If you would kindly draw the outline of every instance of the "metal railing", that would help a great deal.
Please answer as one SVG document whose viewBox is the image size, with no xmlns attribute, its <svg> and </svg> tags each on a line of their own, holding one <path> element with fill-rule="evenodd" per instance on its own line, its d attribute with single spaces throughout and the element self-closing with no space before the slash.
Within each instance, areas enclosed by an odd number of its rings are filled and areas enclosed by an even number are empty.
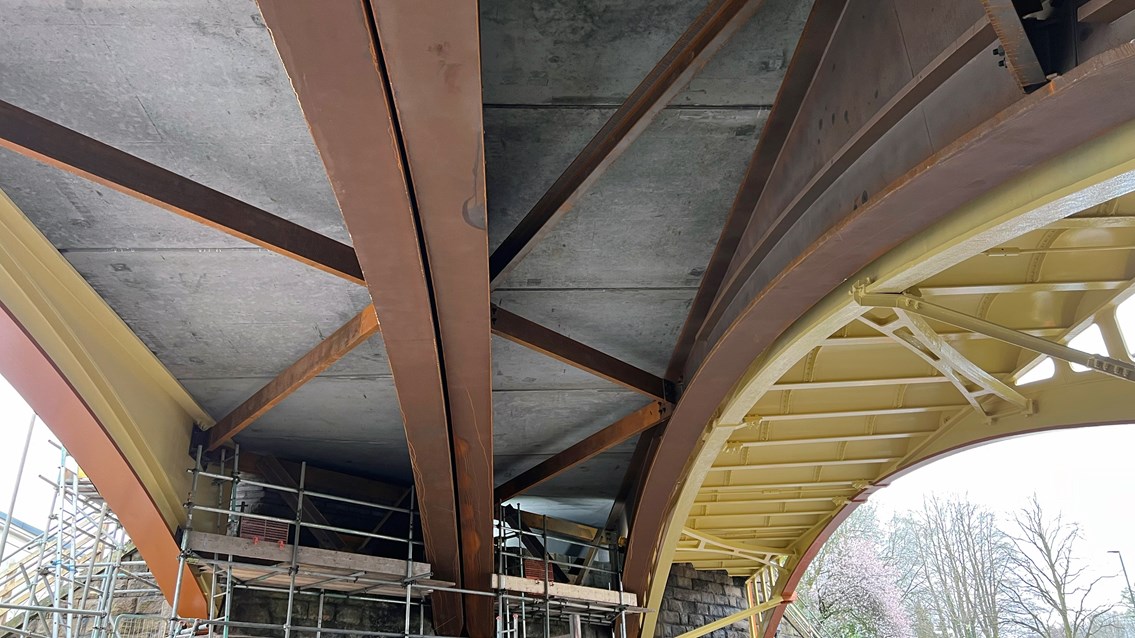
<svg viewBox="0 0 1135 638">
<path fill-rule="evenodd" d="M 628 612 L 639 610 L 622 603 L 621 551 L 616 539 L 601 543 L 607 532 L 599 531 L 589 540 L 549 530 L 548 517 L 539 515 L 540 526 L 538 530 L 524 522 L 525 514 L 520 507 L 500 507 L 496 517 L 495 550 L 498 574 L 524 577 L 541 581 L 543 590 L 539 597 L 501 591 L 498 595 L 498 635 L 526 638 L 528 619 L 542 620 L 544 637 L 552 636 L 552 620 L 567 624 L 567 630 L 577 636 L 582 623 L 611 627 L 621 636 L 625 636 Z M 619 592 L 620 603 L 587 602 L 556 596 L 552 589 L 558 573 L 570 579 L 570 583 Z M 538 570 L 538 575 L 531 574 L 533 564 Z"/>
<path fill-rule="evenodd" d="M 425 549 L 415 532 L 419 521 L 411 489 L 407 507 L 375 503 L 314 490 L 308 485 L 307 464 L 299 463 L 299 475 L 292 485 L 282 485 L 241 473 L 239 445 L 231 456 L 222 456 L 218 467 L 204 467 L 200 449 L 192 469 L 191 494 L 203 494 L 201 479 L 212 480 L 217 487 L 215 505 L 192 497 L 187 500 L 187 525 L 182 537 L 181 564 L 201 570 L 209 576 L 209 600 L 220 601 L 212 618 L 198 619 L 183 618 L 172 608 L 165 634 L 171 638 L 180 631 L 195 630 L 204 635 L 230 637 L 238 630 L 275 630 L 287 638 L 297 634 L 316 636 L 417 636 L 426 634 L 424 611 L 431 593 L 442 591 L 495 598 L 498 634 L 527 638 L 528 621 L 543 621 L 543 636 L 550 638 L 552 622 L 625 627 L 626 615 L 639 609 L 626 604 L 580 600 L 551 592 L 551 580 L 544 577 L 543 594 L 504 590 L 472 591 L 428 580 L 430 574 L 414 573 L 416 556 Z M 540 531 L 507 524 L 502 511 L 495 524 L 495 548 L 499 574 L 523 574 L 523 560 L 537 559 L 546 575 L 555 567 L 574 571 L 582 583 L 583 576 L 611 591 L 622 591 L 618 545 L 583 540 L 548 531 L 546 523 Z M 401 544 L 406 572 L 397 578 L 379 577 L 364 571 L 345 573 L 305 563 L 300 559 L 306 531 L 318 531 Z M 236 536 L 244 521 L 256 520 L 281 525 L 286 531 L 290 560 L 276 565 L 251 565 L 245 557 L 194 551 L 189 542 L 200 512 L 219 516 L 212 529 Z M 321 611 L 326 603 L 343 600 L 402 606 L 402 632 L 328 627 Z M 310 520 L 305 513 L 305 503 L 313 502 L 346 504 L 356 509 L 356 519 L 371 520 L 366 510 L 407 516 L 406 536 L 382 533 L 381 525 L 366 529 Z M 244 590 L 279 594 L 286 600 L 283 622 L 260 623 L 232 618 L 232 594 Z M 236 496 L 239 486 L 253 486 L 270 493 L 288 494 L 294 518 L 247 510 Z M 306 597 L 319 605 L 314 622 L 307 624 L 293 612 L 299 597 Z M 525 549 L 534 540 L 539 547 L 561 550 L 534 553 Z M 572 561 L 572 553 L 586 557 Z M 522 512 L 514 511 L 518 523 Z"/>
<path fill-rule="evenodd" d="M 389 635 L 414 636 L 424 634 L 410 632 L 412 610 L 418 607 L 420 620 L 424 622 L 420 601 L 414 601 L 414 594 L 427 591 L 417 582 L 430 575 L 413 572 L 416 552 L 421 553 L 423 543 L 415 538 L 415 517 L 412 489 L 409 507 L 369 502 L 310 489 L 307 484 L 307 464 L 301 462 L 296 486 L 280 485 L 243 474 L 240 470 L 240 449 L 238 445 L 231 457 L 223 450 L 217 472 L 202 465 L 202 448 L 197 449 L 192 475 L 190 497 L 186 502 L 186 526 L 182 535 L 178 577 L 174 600 L 180 599 L 184 566 L 191 566 L 208 575 L 211 606 L 215 613 L 208 618 L 183 618 L 175 603 L 167 620 L 166 635 L 172 638 L 182 631 L 205 632 L 199 635 L 231 637 L 233 629 L 255 629 L 278 630 L 287 638 L 296 633 L 307 635 Z M 361 538 L 366 542 L 380 540 L 404 545 L 405 573 L 398 579 L 370 577 L 366 572 L 340 572 L 303 565 L 300 559 L 305 532 L 324 532 Z M 236 554 L 218 555 L 195 551 L 188 545 L 194 528 L 195 515 L 202 512 L 219 515 L 211 531 L 222 531 L 229 536 L 240 535 L 243 521 L 265 521 L 282 525 L 289 552 L 289 562 L 283 565 L 261 565 Z M 295 617 L 297 596 L 317 597 L 320 611 L 327 599 L 341 598 L 381 605 L 400 605 L 405 608 L 403 633 L 381 632 L 325 627 L 321 610 L 313 626 L 298 624 Z M 381 523 L 369 530 L 307 520 L 305 501 L 333 502 L 382 513 L 384 522 L 389 514 L 401 513 L 407 516 L 407 534 L 404 538 L 380 533 Z M 240 590 L 272 592 L 286 596 L 285 618 L 279 623 L 261 623 L 232 620 L 232 594 Z M 295 517 L 287 518 L 245 510 L 238 498 L 238 489 L 242 484 L 293 497 Z M 212 480 L 216 488 L 217 502 L 214 506 L 198 500 L 202 478 Z M 392 587 L 401 589 L 404 595 L 399 597 L 368 596 L 373 590 Z M 257 572 L 254 578 L 239 578 L 236 573 Z M 335 592 L 336 586 L 351 585 L 347 592 Z M 314 579 L 315 584 L 300 582 L 299 578 Z M 274 582 L 283 576 L 287 584 Z"/>
<path fill-rule="evenodd" d="M 143 561 L 132 559 L 133 548 L 117 518 L 73 463 L 66 451 L 59 446 L 60 457 L 50 517 L 42 535 L 7 548 L 9 533 L 1 533 L 0 554 L 7 564 L 0 574 L 0 638 L 120 638 L 205 636 L 227 638 L 255 635 L 309 636 L 398 636 L 412 638 L 429 635 L 426 612 L 434 592 L 451 592 L 494 599 L 498 635 L 525 638 L 530 634 L 551 638 L 553 626 L 578 635 L 582 623 L 610 628 L 614 635 L 625 635 L 627 614 L 643 611 L 612 597 L 597 601 L 563 592 L 549 573 L 571 574 L 574 584 L 621 592 L 621 549 L 600 534 L 590 541 L 549 530 L 545 520 L 539 531 L 519 524 L 525 513 L 515 510 L 516 526 L 508 524 L 503 513 L 494 524 L 495 560 L 499 566 L 498 587 L 490 591 L 471 591 L 438 581 L 422 569 L 424 552 L 412 487 L 395 506 L 310 489 L 307 464 L 299 464 L 298 479 L 285 486 L 241 471 L 239 446 L 206 464 L 199 448 L 192 467 L 173 600 L 179 602 L 188 572 L 207 589 L 209 618 L 184 617 L 177 603 L 167 606 Z M 378 541 L 385 555 L 400 554 L 406 562 L 403 574 L 334 569 L 301 560 L 314 535 L 329 535 L 356 541 L 350 544 L 356 551 Z M 194 549 L 194 531 L 228 537 L 246 535 L 252 521 L 279 528 L 281 536 L 276 541 L 289 558 L 272 565 L 248 556 Z M 384 630 L 341 627 L 325 618 L 325 607 L 355 604 L 391 607 L 390 619 L 400 616 L 401 627 Z M 269 594 L 284 602 L 282 617 L 265 623 L 233 618 L 233 597 L 241 592 Z M 239 496 L 244 487 L 281 496 L 293 517 L 253 510 Z M 503 575 L 533 576 L 524 572 L 525 560 L 541 565 L 542 592 L 511 590 L 499 584 Z M 124 611 L 115 603 L 130 596 L 145 598 L 165 611 L 151 613 Z M 335 503 L 340 517 L 310 516 L 309 511 Z M 398 516 L 396 532 L 383 529 L 392 516 Z M 302 599 L 306 613 L 295 612 Z"/>
</svg>

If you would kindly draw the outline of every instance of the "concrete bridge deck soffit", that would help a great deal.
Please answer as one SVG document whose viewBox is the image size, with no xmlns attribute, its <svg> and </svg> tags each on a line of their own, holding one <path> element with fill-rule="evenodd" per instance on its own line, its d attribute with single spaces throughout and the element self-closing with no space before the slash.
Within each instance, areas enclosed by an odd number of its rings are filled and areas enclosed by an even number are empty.
<svg viewBox="0 0 1135 638">
<path fill-rule="evenodd" d="M 803 569 L 836 525 L 888 479 L 964 446 L 1025 432 L 1131 419 L 1132 341 L 1115 315 L 1135 291 L 1135 3 L 1125 1 L 694 0 L 532 3 L 525 0 L 324 2 L 285 0 L 30 3 L 0 0 L 0 286 L 5 354 L 0 367 L 86 469 L 173 598 L 190 447 L 218 455 L 235 445 L 269 464 L 306 464 L 372 485 L 414 486 L 427 562 L 437 580 L 454 586 L 432 597 L 434 627 L 440 634 L 488 636 L 494 620 L 491 593 L 496 506 L 513 502 L 625 540 L 624 588 L 656 611 L 673 562 L 762 578 L 761 627 L 772 637 Z M 180 608 L 203 611 L 205 592 L 189 577 Z M 647 612 L 629 634 L 654 635 L 655 615 Z"/>
</svg>

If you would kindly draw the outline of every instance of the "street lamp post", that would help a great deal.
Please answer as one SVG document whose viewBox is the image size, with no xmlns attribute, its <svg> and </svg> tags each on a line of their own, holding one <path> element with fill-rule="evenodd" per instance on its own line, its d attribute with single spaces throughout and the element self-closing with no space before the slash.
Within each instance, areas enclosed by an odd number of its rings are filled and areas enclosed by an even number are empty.
<svg viewBox="0 0 1135 638">
<path fill-rule="evenodd" d="M 1122 553 L 1118 550 L 1109 550 L 1109 553 L 1116 554 L 1119 558 L 1124 578 L 1128 599 L 1128 605 L 1135 611 L 1135 593 L 1133 595 L 1131 581 L 1128 575 Z"/>
</svg>

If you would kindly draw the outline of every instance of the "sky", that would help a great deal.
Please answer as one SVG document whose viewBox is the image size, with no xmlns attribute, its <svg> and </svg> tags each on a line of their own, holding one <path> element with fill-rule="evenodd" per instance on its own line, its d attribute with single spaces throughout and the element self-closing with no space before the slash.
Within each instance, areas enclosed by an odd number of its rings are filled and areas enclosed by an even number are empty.
<svg viewBox="0 0 1135 638">
<path fill-rule="evenodd" d="M 1130 505 L 1135 496 L 1135 425 L 1113 425 L 1032 434 L 995 442 L 940 459 L 896 480 L 870 499 L 884 517 L 895 513 L 919 509 L 927 495 L 962 496 L 997 513 L 1008 529 L 1014 512 L 1024 506 L 1035 492 L 1046 513 L 1077 524 L 1082 535 L 1077 554 L 1096 576 L 1115 576 L 1096 585 L 1102 602 L 1122 599 L 1125 585 L 1118 556 L 1110 551 L 1119 551 L 1126 560 L 1129 574 L 1135 575 L 1135 510 Z M 1095 354 L 1109 354 L 1099 328 L 1094 323 L 1068 342 L 1071 347 Z M 1135 296 L 1118 305 L 1115 316 L 1124 342 L 1135 345 Z M 1017 381 L 1018 386 L 1052 377 L 1054 364 L 1047 358 Z M 1087 371 L 1086 367 L 1071 365 L 1074 371 Z"/>
<path fill-rule="evenodd" d="M 60 457 L 60 451 L 51 445 L 51 434 L 45 424 L 37 419 L 15 509 L 15 518 L 41 530 L 47 525 Z M 33 412 L 23 398 L 0 376 L 0 511 L 7 512 L 10 506 L 20 459 Z M 52 482 L 42 481 L 41 476 Z"/>
<path fill-rule="evenodd" d="M 938 460 L 897 479 L 870 499 L 884 519 L 894 513 L 920 508 L 927 494 L 961 495 L 996 512 L 1008 521 L 1012 512 L 1022 507 L 1035 491 L 1048 514 L 1062 514 L 1065 520 L 1079 523 L 1083 539 L 1078 545 L 1078 555 L 1100 575 L 1116 575 L 1097 586 L 1103 599 L 1119 601 L 1124 586 L 1118 557 L 1108 551 L 1119 550 L 1127 563 L 1128 571 L 1135 576 L 1135 473 L 1135 425 L 1115 425 L 1038 433 L 991 443 Z"/>
</svg>

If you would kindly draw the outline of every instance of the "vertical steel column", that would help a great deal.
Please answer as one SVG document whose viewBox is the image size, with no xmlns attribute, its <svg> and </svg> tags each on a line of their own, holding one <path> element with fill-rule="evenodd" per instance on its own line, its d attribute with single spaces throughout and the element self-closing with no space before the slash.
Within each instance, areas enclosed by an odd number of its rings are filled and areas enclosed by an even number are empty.
<svg viewBox="0 0 1135 638">
<path fill-rule="evenodd" d="M 173 599 L 171 607 L 171 615 L 168 638 L 175 638 L 178 619 L 178 610 L 182 584 L 188 552 L 188 538 L 192 529 L 192 522 L 194 507 L 194 499 L 197 491 L 199 476 L 201 469 L 202 446 L 197 446 L 189 496 L 186 501 L 186 510 L 187 514 L 186 525 L 181 536 L 179 559 Z"/>
<path fill-rule="evenodd" d="M 99 556 L 100 546 L 103 541 L 103 535 L 106 515 L 108 511 L 108 507 L 105 501 L 103 501 L 100 510 L 95 537 L 90 559 L 87 566 L 82 593 L 80 599 L 79 609 L 85 609 L 87 602 L 91 581 Z M 92 622 L 98 624 L 97 616 Z M 82 621 L 80 618 L 80 625 Z"/>
<path fill-rule="evenodd" d="M 503 564 L 504 560 L 504 533 L 503 526 L 504 508 L 503 504 L 498 504 L 496 508 L 497 515 L 495 520 L 496 532 L 496 538 L 494 541 L 494 546 L 497 552 L 497 574 L 504 574 Z M 503 588 L 498 584 L 496 589 L 497 603 L 497 620 L 498 636 L 500 633 L 501 620 L 503 616 Z"/>
<path fill-rule="evenodd" d="M 410 625 L 411 599 L 413 588 L 413 579 L 414 575 L 412 570 L 414 557 L 413 550 L 414 514 L 415 496 L 414 487 L 412 486 L 410 492 L 410 496 L 408 516 L 408 530 L 407 561 L 405 573 L 405 605 L 404 628 L 404 636 L 409 637 L 410 633 Z"/>
<path fill-rule="evenodd" d="M 65 568 L 68 584 L 67 596 L 69 601 L 73 600 L 75 585 L 75 578 L 78 562 L 78 528 L 80 517 L 78 495 L 78 469 L 76 465 L 76 472 L 72 475 L 71 484 L 71 504 L 72 508 L 70 529 L 71 533 L 70 552 L 68 564 Z M 73 638 L 73 623 L 78 622 L 81 626 L 82 618 L 67 614 L 65 618 L 65 630 L 67 638 Z"/>
<path fill-rule="evenodd" d="M 54 591 L 52 595 L 53 607 L 58 609 L 61 603 L 62 579 L 63 536 L 62 523 L 64 517 L 66 496 L 64 491 L 65 485 L 65 469 L 67 454 L 65 449 L 60 446 L 60 462 L 57 475 L 55 505 L 59 506 L 55 514 L 56 522 L 56 554 L 54 562 Z M 59 638 L 61 616 L 57 612 L 52 612 L 52 638 Z"/>
<path fill-rule="evenodd" d="M 39 553 L 36 564 L 43 565 L 48 541 L 50 537 L 51 523 L 59 496 L 58 490 L 53 492 L 52 500 L 49 510 L 50 514 L 42 536 L 39 541 Z M 29 585 L 33 602 L 38 603 L 35 593 L 41 578 L 42 578 L 50 596 L 51 589 L 48 583 L 46 570 L 37 573 L 34 582 Z M 27 632 L 31 614 L 25 612 L 22 628 L 23 631 Z M 45 627 L 46 629 L 47 621 L 41 613 Z"/>
<path fill-rule="evenodd" d="M 240 446 L 238 442 L 234 447 L 232 479 L 230 483 L 230 500 L 229 513 L 226 523 L 226 534 L 230 536 L 236 535 L 238 522 L 236 517 L 231 513 L 236 511 L 237 489 L 240 480 L 239 469 Z M 230 618 L 233 592 L 232 571 L 233 554 L 227 554 L 226 573 L 226 581 L 224 615 L 225 623 L 222 627 L 222 638 L 229 638 L 230 630 L 228 622 Z"/>
<path fill-rule="evenodd" d="M 30 444 L 37 416 L 33 412 L 28 428 L 14 483 L 12 494 L 7 511 L 2 533 L 0 533 L 0 564 L 3 563 L 4 554 L 12 522 L 23 475 L 27 456 L 30 448 Z"/>
<path fill-rule="evenodd" d="M 322 628 L 325 600 L 325 590 L 321 589 L 319 594 L 315 638 L 322 638 Z"/>
<path fill-rule="evenodd" d="M 306 461 L 301 463 L 297 495 L 296 514 L 295 524 L 296 524 L 289 575 L 289 586 L 284 631 L 284 638 L 290 638 L 296 582 L 296 577 L 298 570 L 298 555 L 300 546 L 303 520 L 303 510 L 306 475 Z"/>
<path fill-rule="evenodd" d="M 542 579 L 544 583 L 544 602 L 545 608 L 544 631 L 544 638 L 551 638 L 550 623 L 550 606 L 549 560 L 549 556 L 547 530 L 547 515 L 542 515 L 542 539 L 544 559 Z M 518 507 L 518 519 L 521 529 L 518 531 L 523 535 L 523 526 L 524 528 Z"/>
</svg>

